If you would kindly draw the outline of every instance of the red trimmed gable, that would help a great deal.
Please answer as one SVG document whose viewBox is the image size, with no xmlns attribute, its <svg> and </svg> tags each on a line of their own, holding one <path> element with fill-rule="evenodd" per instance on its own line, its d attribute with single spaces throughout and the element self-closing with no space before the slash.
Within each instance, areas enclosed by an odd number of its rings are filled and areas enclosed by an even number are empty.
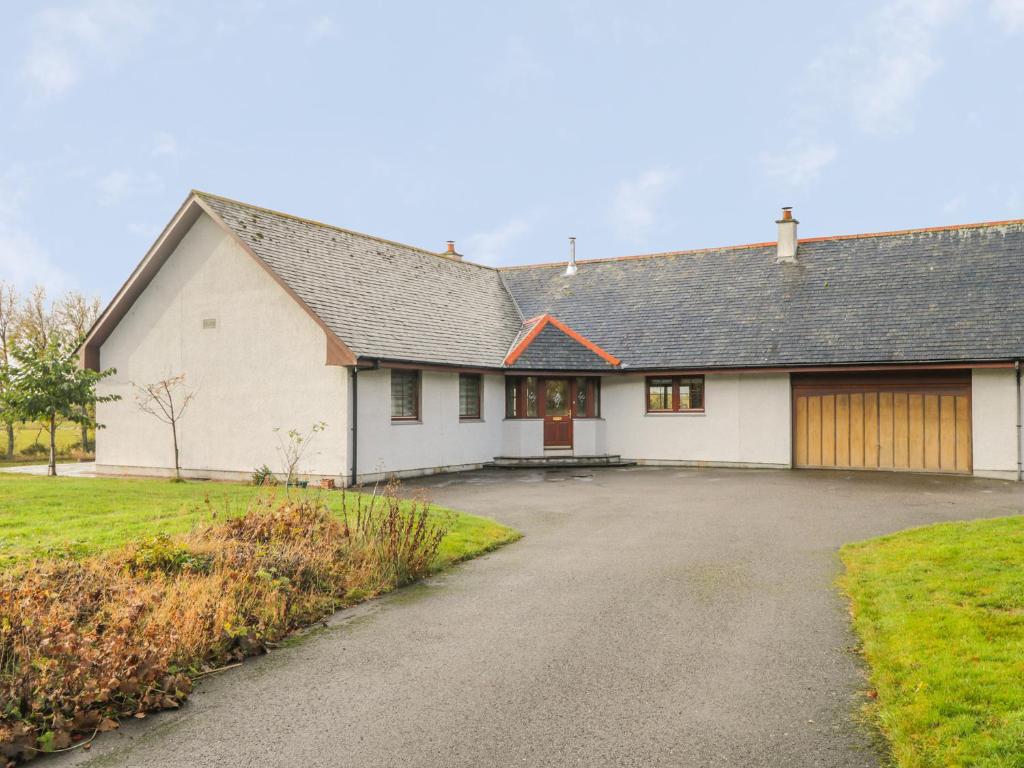
<svg viewBox="0 0 1024 768">
<path fill-rule="evenodd" d="M 545 314 L 532 318 L 524 322 L 524 328 L 530 328 L 514 345 L 504 359 L 504 365 L 509 366 L 513 365 L 547 326 L 552 326 L 612 366 L 617 367 L 621 364 L 620 360 L 593 342 L 558 320 L 550 314 Z"/>
</svg>

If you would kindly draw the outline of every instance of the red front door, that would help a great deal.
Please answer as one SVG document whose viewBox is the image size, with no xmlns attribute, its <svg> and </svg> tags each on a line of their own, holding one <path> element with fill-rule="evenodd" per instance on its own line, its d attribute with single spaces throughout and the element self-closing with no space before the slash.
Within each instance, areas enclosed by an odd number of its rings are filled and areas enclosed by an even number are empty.
<svg viewBox="0 0 1024 768">
<path fill-rule="evenodd" d="M 544 379 L 544 404 L 545 408 L 544 423 L 544 448 L 571 448 L 573 444 L 573 434 L 571 404 L 571 391 L 569 379 Z"/>
</svg>

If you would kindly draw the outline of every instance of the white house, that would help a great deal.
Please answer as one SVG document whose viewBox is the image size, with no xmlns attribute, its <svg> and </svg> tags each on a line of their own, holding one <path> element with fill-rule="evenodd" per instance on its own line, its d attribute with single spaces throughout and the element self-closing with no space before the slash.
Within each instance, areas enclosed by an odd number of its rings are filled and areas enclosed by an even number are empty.
<svg viewBox="0 0 1024 768">
<path fill-rule="evenodd" d="M 243 479 L 260 465 L 279 466 L 275 431 L 328 425 L 310 444 L 302 470 L 344 483 L 479 467 L 489 462 L 536 457 L 705 466 L 843 468 L 954 473 L 1019 480 L 1021 468 L 1020 361 L 1024 356 L 1024 220 L 798 240 L 795 219 L 785 209 L 776 243 L 497 269 L 466 262 L 453 248 L 437 253 L 193 191 L 100 318 L 81 349 L 85 366 L 118 369 L 102 386 L 123 399 L 98 406 L 97 467 L 108 474 L 166 474 L 174 464 L 166 427 L 137 409 L 132 386 L 183 373 L 196 398 L 180 426 L 181 462 L 186 476 Z"/>
</svg>

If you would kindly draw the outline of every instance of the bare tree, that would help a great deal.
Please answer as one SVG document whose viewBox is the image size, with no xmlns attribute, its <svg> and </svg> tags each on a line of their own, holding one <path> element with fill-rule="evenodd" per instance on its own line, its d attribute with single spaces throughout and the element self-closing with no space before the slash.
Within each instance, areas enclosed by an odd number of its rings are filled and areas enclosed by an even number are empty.
<svg viewBox="0 0 1024 768">
<path fill-rule="evenodd" d="M 80 345 L 99 316 L 101 306 L 99 297 L 87 298 L 81 293 L 73 290 L 64 293 L 54 304 L 50 313 L 50 323 L 51 333 L 58 333 L 71 344 L 76 347 Z M 92 449 L 89 440 L 88 420 L 83 420 L 80 427 L 81 431 L 80 441 L 83 451 L 88 452 Z"/>
<path fill-rule="evenodd" d="M 136 401 L 140 410 L 171 426 L 173 444 L 175 472 L 175 481 L 181 481 L 177 428 L 178 423 L 193 400 L 195 392 L 187 387 L 184 373 L 149 384 L 141 385 L 131 383 L 136 390 Z"/>
<path fill-rule="evenodd" d="M 16 317 L 15 328 L 15 333 L 21 342 L 40 355 L 47 348 L 56 329 L 54 317 L 47 302 L 47 296 L 45 288 L 41 286 L 36 286 L 22 303 Z"/>
<path fill-rule="evenodd" d="M 15 331 L 19 306 L 19 296 L 14 285 L 5 281 L 0 280 L 0 389 L 4 388 L 8 379 L 7 375 L 12 361 L 12 355 L 15 338 Z M 15 450 L 14 417 L 6 408 L 0 415 L 0 419 L 3 423 L 7 439 L 5 455 L 8 460 L 13 459 Z M 0 390 L 0 398 L 4 394 Z"/>
<path fill-rule="evenodd" d="M 54 304 L 52 310 L 53 326 L 68 337 L 80 344 L 87 334 L 98 317 L 100 312 L 101 306 L 99 297 L 88 298 L 80 292 L 74 291 L 66 291 Z"/>
</svg>

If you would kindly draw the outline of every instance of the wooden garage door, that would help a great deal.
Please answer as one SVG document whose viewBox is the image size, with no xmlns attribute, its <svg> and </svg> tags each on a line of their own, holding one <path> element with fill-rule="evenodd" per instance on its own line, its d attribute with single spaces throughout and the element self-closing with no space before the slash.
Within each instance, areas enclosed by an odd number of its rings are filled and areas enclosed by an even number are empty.
<svg viewBox="0 0 1024 768">
<path fill-rule="evenodd" d="M 837 468 L 954 473 L 970 473 L 972 468 L 970 371 L 908 375 L 876 374 L 819 376 L 813 375 L 793 375 L 794 466 L 807 468 Z"/>
</svg>

